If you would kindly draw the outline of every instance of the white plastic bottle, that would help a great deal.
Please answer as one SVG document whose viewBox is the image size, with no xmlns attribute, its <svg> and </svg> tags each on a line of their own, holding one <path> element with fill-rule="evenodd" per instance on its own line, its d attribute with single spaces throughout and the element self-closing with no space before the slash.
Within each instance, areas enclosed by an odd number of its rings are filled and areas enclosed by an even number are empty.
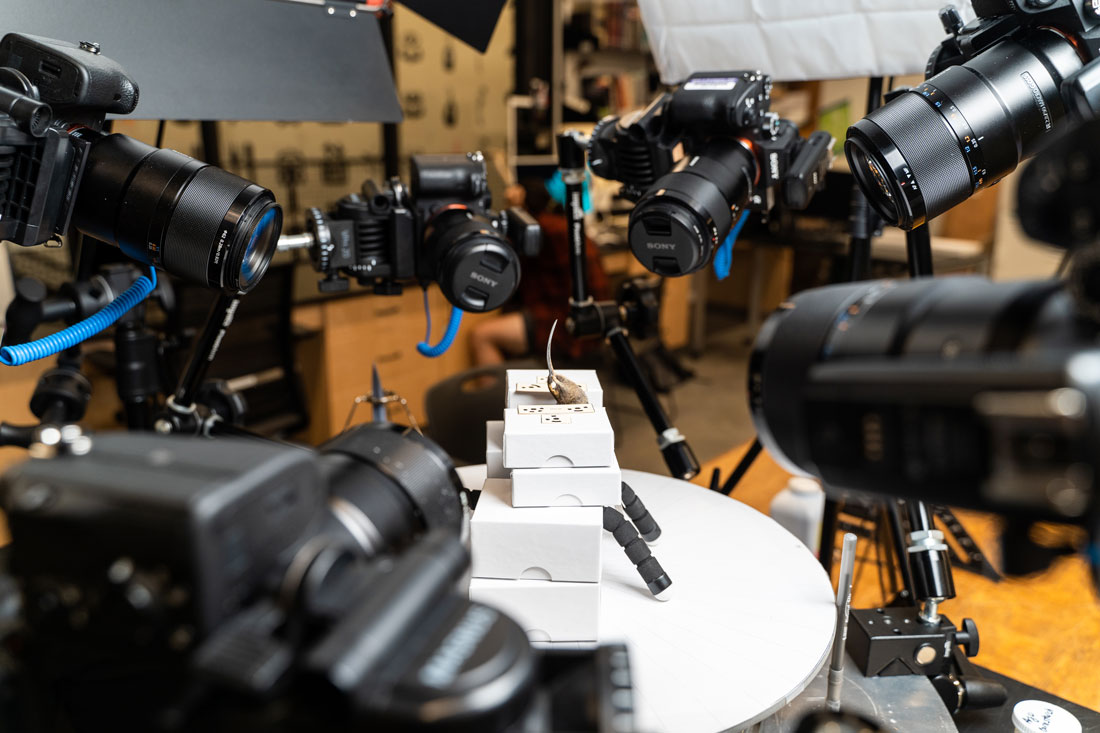
<svg viewBox="0 0 1100 733">
<path fill-rule="evenodd" d="M 1076 717 L 1065 709 L 1053 704 L 1038 700 L 1024 700 L 1014 706 L 1012 720 L 1016 733 L 1081 733 L 1082 725 Z"/>
<path fill-rule="evenodd" d="M 805 544 L 816 556 L 819 552 L 825 498 L 825 494 L 819 482 L 810 478 L 795 476 L 790 479 L 786 487 L 773 498 L 769 511 L 771 517 Z"/>
</svg>

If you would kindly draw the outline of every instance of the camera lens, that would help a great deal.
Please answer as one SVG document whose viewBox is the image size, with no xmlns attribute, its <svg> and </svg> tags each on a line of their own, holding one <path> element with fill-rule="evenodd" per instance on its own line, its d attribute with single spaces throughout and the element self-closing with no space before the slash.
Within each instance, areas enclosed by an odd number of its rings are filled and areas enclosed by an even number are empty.
<svg viewBox="0 0 1100 733">
<path fill-rule="evenodd" d="M 639 200 L 631 214 L 629 225 L 629 239 L 634 255 L 649 270 L 662 276 L 680 276 L 694 272 L 706 266 L 714 250 L 729 232 L 732 225 L 731 207 L 743 205 L 751 190 L 757 170 L 755 158 L 745 143 L 734 140 L 717 140 L 709 144 L 700 155 L 685 156 L 671 172 L 657 180 Z"/>
<path fill-rule="evenodd" d="M 319 447 L 327 480 L 331 489 L 330 507 L 333 517 L 368 555 L 402 548 L 424 532 L 437 529 L 446 529 L 458 534 L 461 528 L 462 508 L 459 497 L 462 486 L 451 460 L 437 445 L 414 431 L 388 423 L 367 423 L 342 433 Z"/>
<path fill-rule="evenodd" d="M 156 266 L 192 282 L 233 293 L 247 293 L 261 280 L 275 251 L 282 224 L 282 211 L 268 190 L 217 167 L 206 164 L 172 150 L 159 149 L 120 134 L 104 136 L 83 128 L 70 134 L 92 142 L 74 206 L 73 223 L 81 232 L 117 246 L 132 259 Z"/>
<path fill-rule="evenodd" d="M 1042 28 L 1021 41 L 1004 41 L 962 65 L 950 67 L 868 115 L 849 129 L 845 149 L 853 175 L 875 209 L 888 223 L 910 230 L 958 205 L 980 189 L 992 186 L 1038 150 L 1067 114 L 1059 89 L 1063 80 L 1083 66 L 1074 46 L 1058 32 Z"/>
<path fill-rule="evenodd" d="M 473 213 L 463 206 L 453 206 L 436 215 L 429 224 L 425 234 L 425 275 L 438 283 L 447 300 L 464 311 L 480 313 L 497 309 L 506 303 L 516 291 L 520 281 L 520 265 L 517 255 L 490 221 Z"/>
<path fill-rule="evenodd" d="M 989 451 L 973 442 L 985 433 L 974 425 L 973 401 L 966 390 L 1041 389 L 1044 382 L 1006 381 L 1033 378 L 1027 370 L 1003 370 L 1006 365 L 1050 363 L 1080 342 L 1081 325 L 1072 316 L 1072 302 L 1059 282 L 993 283 L 977 276 L 896 282 L 884 281 L 827 286 L 796 295 L 765 322 L 755 344 L 749 367 L 750 411 L 761 442 L 788 471 L 820 476 L 839 488 L 861 489 L 878 480 L 896 487 L 906 480 L 927 486 L 933 474 L 952 481 L 969 472 L 985 472 Z"/>
</svg>

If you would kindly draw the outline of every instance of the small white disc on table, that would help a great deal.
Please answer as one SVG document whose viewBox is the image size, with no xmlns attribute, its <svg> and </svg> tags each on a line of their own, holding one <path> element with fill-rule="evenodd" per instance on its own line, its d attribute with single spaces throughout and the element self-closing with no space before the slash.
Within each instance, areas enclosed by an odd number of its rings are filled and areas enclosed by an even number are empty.
<svg viewBox="0 0 1100 733">
<path fill-rule="evenodd" d="M 640 730 L 710 733 L 747 727 L 768 717 L 803 691 L 826 662 L 836 624 L 835 591 L 816 558 L 800 541 L 768 517 L 738 501 L 688 482 L 625 469 L 622 477 L 640 497 L 664 532 L 653 552 L 673 582 L 673 597 L 666 603 L 653 598 L 628 558 L 609 533 L 604 534 L 600 642 L 624 642 L 628 645 L 635 689 L 636 728 Z M 465 487 L 479 489 L 485 478 L 484 465 L 458 469 Z"/>
</svg>

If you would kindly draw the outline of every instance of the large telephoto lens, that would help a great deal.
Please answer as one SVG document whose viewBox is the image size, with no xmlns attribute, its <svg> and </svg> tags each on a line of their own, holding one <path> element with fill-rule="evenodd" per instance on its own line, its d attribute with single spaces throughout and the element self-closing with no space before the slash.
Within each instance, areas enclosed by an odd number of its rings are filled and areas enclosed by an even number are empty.
<svg viewBox="0 0 1100 733">
<path fill-rule="evenodd" d="M 650 271 L 663 276 L 680 276 L 694 272 L 706 266 L 713 252 L 729 233 L 733 222 L 731 208 L 746 203 L 758 173 L 757 162 L 747 143 L 739 140 L 720 139 L 710 142 L 701 154 L 682 158 L 671 172 L 657 180 L 639 200 L 630 216 L 629 239 L 634 255 Z"/>
<path fill-rule="evenodd" d="M 192 282 L 233 293 L 247 293 L 260 282 L 275 252 L 282 225 L 282 213 L 271 191 L 235 175 L 172 150 L 160 149 L 120 134 L 103 136 L 91 130 L 77 129 L 71 135 L 92 142 L 84 172 L 79 184 L 72 220 L 78 231 L 115 245 L 134 260 L 152 265 Z"/>
<path fill-rule="evenodd" d="M 1096 344 L 1097 326 L 1076 317 L 1075 304 L 1060 281 L 996 283 L 975 276 L 897 282 L 882 281 L 830 286 L 797 294 L 763 324 L 750 360 L 749 395 L 753 421 L 763 446 L 788 470 L 817 477 L 834 487 L 959 504 L 981 494 L 992 504 L 1022 502 L 1065 473 L 1077 459 L 1093 463 L 1095 432 L 1079 423 L 1090 419 L 1084 403 L 1099 397 L 1100 371 L 1094 356 L 1084 380 L 1073 378 L 1073 360 Z"/>
<path fill-rule="evenodd" d="M 1022 40 L 1001 42 L 963 65 L 950 67 L 875 111 L 849 129 L 845 150 L 854 178 L 878 213 L 890 224 L 910 230 L 962 203 L 977 190 L 994 185 L 1040 148 L 1068 115 L 1059 89 L 1064 79 L 1081 68 L 1083 62 L 1071 42 L 1054 30 L 1041 28 Z"/>
</svg>

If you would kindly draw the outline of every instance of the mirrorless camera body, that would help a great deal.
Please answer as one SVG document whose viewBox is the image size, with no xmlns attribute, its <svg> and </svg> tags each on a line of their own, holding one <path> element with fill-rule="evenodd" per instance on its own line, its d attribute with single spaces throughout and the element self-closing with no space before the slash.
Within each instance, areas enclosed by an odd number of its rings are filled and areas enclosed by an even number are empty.
<svg viewBox="0 0 1100 733">
<path fill-rule="evenodd" d="M 624 183 L 621 195 L 637 203 L 630 217 L 629 239 L 634 254 L 648 269 L 660 275 L 684 275 L 704 267 L 744 210 L 766 214 L 777 206 L 803 210 L 823 184 L 832 158 L 832 136 L 822 131 L 802 139 L 795 124 L 770 112 L 771 78 L 758 72 L 705 72 L 694 74 L 675 91 L 664 94 L 645 109 L 625 116 L 604 118 L 595 129 L 589 145 L 589 165 L 596 175 Z"/>
<path fill-rule="evenodd" d="M 396 730 L 526 730 L 629 731 L 630 708 L 616 691 L 630 688 L 626 649 L 612 646 L 589 652 L 541 654 L 531 647 L 521 626 L 494 609 L 471 602 L 458 589 L 470 561 L 460 539 L 464 501 L 455 468 L 444 452 L 414 431 L 385 422 L 356 427 L 314 450 L 254 440 L 210 440 L 136 433 L 95 435 L 87 455 L 31 460 L 5 474 L 0 489 L 12 534 L 9 575 L 17 581 L 22 610 L 12 625 L 12 597 L 0 598 L 14 670 L 0 669 L 1 693 L 20 690 L 7 712 L 0 694 L 0 726 L 13 730 L 209 730 L 213 731 Z"/>
<path fill-rule="evenodd" d="M 519 255 L 536 256 L 541 246 L 541 229 L 532 217 L 520 208 L 493 213 L 485 162 L 480 153 L 464 155 L 418 155 L 411 158 L 411 184 L 408 188 L 396 177 L 380 187 L 372 180 L 365 181 L 361 193 L 348 194 L 328 214 L 314 208 L 307 211 L 307 245 L 315 268 L 326 275 L 319 283 L 321 291 L 336 292 L 348 289 L 348 276 L 373 287 L 377 294 L 400 294 L 403 281 L 437 282 L 447 299 L 462 310 L 473 312 L 491 311 L 503 305 L 517 289 L 521 274 Z"/>
<path fill-rule="evenodd" d="M 0 40 L 0 238 L 28 247 L 59 239 L 71 227 L 119 248 L 132 259 L 210 287 L 233 293 L 247 292 L 261 280 L 275 249 L 281 227 L 281 211 L 270 191 L 223 170 L 170 150 L 159 149 L 123 135 L 102 133 L 106 114 L 130 114 L 138 104 L 139 88 L 117 63 L 100 54 L 97 44 L 74 44 L 10 32 Z"/>
<path fill-rule="evenodd" d="M 854 175 L 873 206 L 887 223 L 910 230 L 951 209 L 980 190 L 994 185 L 1071 124 L 1100 117 L 1100 11 L 1096 3 L 1061 0 L 1016 3 L 1011 0 L 973 0 L 977 18 L 965 26 L 953 6 L 940 11 L 946 31 L 952 35 L 930 56 L 925 82 L 896 94 L 888 103 L 851 127 L 844 147 Z"/>
</svg>

